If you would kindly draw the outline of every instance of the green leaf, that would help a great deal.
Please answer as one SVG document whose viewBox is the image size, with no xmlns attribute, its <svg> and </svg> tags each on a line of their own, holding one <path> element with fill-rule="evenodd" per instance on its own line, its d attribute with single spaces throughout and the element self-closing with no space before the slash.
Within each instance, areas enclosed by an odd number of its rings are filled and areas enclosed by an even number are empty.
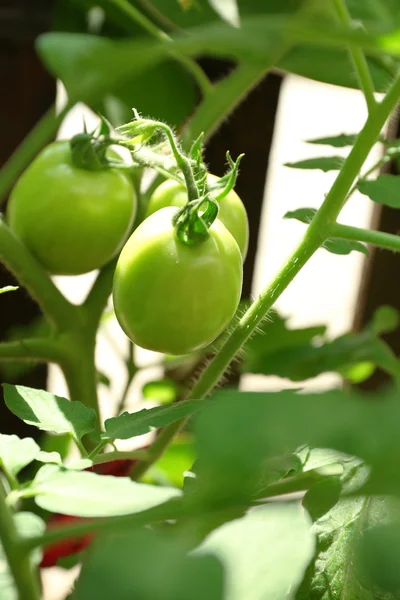
<svg viewBox="0 0 400 600">
<path fill-rule="evenodd" d="M 383 305 L 377 308 L 373 316 L 372 321 L 370 326 L 372 331 L 377 335 L 390 333 L 394 331 L 399 327 L 400 321 L 400 316 L 398 311 L 394 307 L 387 305 Z"/>
<path fill-rule="evenodd" d="M 341 488 L 342 488 L 339 477 L 332 477 L 321 481 L 316 484 L 309 490 L 308 490 L 303 499 L 303 506 L 308 512 L 313 521 L 316 521 L 332 509 L 336 505 L 340 498 Z"/>
<path fill-rule="evenodd" d="M 162 485 L 172 485 L 181 489 L 183 485 L 185 472 L 190 471 L 195 461 L 196 457 L 194 442 L 188 435 L 184 434 L 175 439 L 156 463 L 152 465 L 145 475 L 143 481 L 147 483 L 152 483 Z"/>
<path fill-rule="evenodd" d="M 159 428 L 189 416 L 201 409 L 204 405 L 204 401 L 195 400 L 191 400 L 174 404 L 157 407 L 150 409 L 146 409 L 133 413 L 126 412 L 119 416 L 105 421 L 105 433 L 101 435 L 105 439 L 128 439 L 148 432 L 155 428 Z"/>
<path fill-rule="evenodd" d="M 325 249 L 332 253 L 340 255 L 348 255 L 353 251 L 357 251 L 362 253 L 367 256 L 369 256 L 369 252 L 367 247 L 363 243 L 356 241 L 340 239 L 329 239 L 324 242 L 323 247 Z"/>
<path fill-rule="evenodd" d="M 44 463 L 62 464 L 62 460 L 60 455 L 58 452 L 54 451 L 52 452 L 40 451 L 34 459 L 38 461 Z"/>
<path fill-rule="evenodd" d="M 79 440 L 84 435 L 95 430 L 96 414 L 94 410 L 86 407 L 78 401 L 73 402 L 45 391 L 26 387 L 3 384 L 5 401 L 8 408 L 18 417 L 26 423 L 45 431 L 61 434 L 69 433 Z"/>
<path fill-rule="evenodd" d="M 197 477 L 193 485 L 207 501 L 223 502 L 229 505 L 240 499 L 246 503 L 259 487 L 259 483 L 265 472 L 265 464 L 268 459 L 290 452 L 304 445 L 317 448 L 330 448 L 363 459 L 372 467 L 370 493 L 396 493 L 400 488 L 400 439 L 398 435 L 398 424 L 400 417 L 400 407 L 397 392 L 379 391 L 374 395 L 351 394 L 336 390 L 322 394 L 297 394 L 287 390 L 279 393 L 244 393 L 221 389 L 196 417 L 195 424 L 198 458 Z"/>
<path fill-rule="evenodd" d="M 292 168 L 301 169 L 318 169 L 326 172 L 338 170 L 342 168 L 345 161 L 343 157 L 334 156 L 330 157 L 320 157 L 301 161 L 292 163 L 285 163 L 284 166 Z"/>
<path fill-rule="evenodd" d="M 399 597 L 400 585 L 399 565 L 400 561 L 400 524 L 398 514 L 397 518 L 386 523 L 378 523 L 366 530 L 360 541 L 360 546 L 358 554 L 358 558 L 364 571 L 369 574 L 369 578 L 374 586 L 384 593 L 383 600 L 395 600 Z"/>
<path fill-rule="evenodd" d="M 237 0 L 208 0 L 210 4 L 223 20 L 235 27 L 240 27 L 240 20 L 238 7 Z"/>
<path fill-rule="evenodd" d="M 382 546 L 375 547 L 375 559 L 373 564 L 367 565 L 363 563 L 361 551 L 366 549 L 366 534 L 378 524 L 387 521 L 391 511 L 390 504 L 386 499 L 363 497 L 343 498 L 330 510 L 315 522 L 313 529 L 317 537 L 317 551 L 313 562 L 309 567 L 296 600 L 324 600 L 328 598 L 345 598 L 361 600 L 396 600 L 398 594 L 384 594 L 376 589 L 376 574 L 381 575 L 379 583 L 398 583 L 398 564 L 396 564 L 396 578 L 390 577 L 390 560 L 391 552 L 387 552 L 387 560 L 383 562 Z M 378 562 L 378 547 L 380 558 Z M 398 592 L 398 588 L 391 591 Z"/>
<path fill-rule="evenodd" d="M 180 496 L 180 491 L 173 488 L 160 487 L 137 483 L 132 481 L 128 478 L 121 478 L 99 475 L 90 472 L 66 470 L 53 465 L 46 465 L 39 470 L 29 489 L 29 495 L 35 493 L 35 501 L 37 505 L 46 510 L 52 512 L 83 517 L 103 517 L 136 513 L 150 508 Z"/>
<path fill-rule="evenodd" d="M 372 200 L 377 203 L 392 207 L 393 208 L 400 208 L 400 176 L 386 175 L 380 175 L 374 180 L 362 180 L 358 182 L 357 189 L 363 194 L 368 196 Z"/>
<path fill-rule="evenodd" d="M 22 538 L 36 537 L 44 532 L 46 526 L 43 520 L 35 514 L 27 512 L 20 512 L 15 517 L 15 524 L 18 531 Z M 0 594 L 1 600 L 19 600 L 19 596 L 14 583 L 14 579 L 9 569 L 8 563 L 0 542 Z M 30 556 L 32 565 L 37 565 L 41 562 L 42 553 L 40 549 L 36 549 Z"/>
<path fill-rule="evenodd" d="M 10 435 L 0 434 L 0 464 L 5 470 L 7 472 L 14 476 L 16 476 L 20 471 L 34 460 L 36 459 L 40 451 L 40 448 L 32 438 L 25 438 L 21 439 L 15 435 Z"/>
<path fill-rule="evenodd" d="M 215 555 L 224 566 L 224 582 L 225 592 L 224 597 L 230 600 L 257 600 L 261 599 L 278 600 L 293 598 L 296 590 L 301 581 L 306 568 L 314 552 L 314 539 L 309 522 L 298 503 L 286 504 L 282 503 L 263 507 L 249 513 L 244 517 L 225 524 L 210 534 L 194 555 Z"/>
<path fill-rule="evenodd" d="M 138 531 L 130 531 L 123 535 L 97 536 L 90 548 L 75 587 L 73 600 L 87 600 L 93 598 L 97 600 L 109 600 L 113 598 L 120 600 L 197 600 L 222 600 L 224 596 L 223 591 L 223 577 L 222 566 L 214 556 L 191 556 L 187 554 L 187 540 L 182 536 L 163 536 L 158 532 L 143 529 Z"/>
<path fill-rule="evenodd" d="M 305 224 L 309 224 L 312 220 L 317 212 L 317 210 L 313 208 L 301 208 L 294 211 L 290 211 L 285 214 L 283 218 L 288 219 L 294 219 L 299 221 Z"/>
<path fill-rule="evenodd" d="M 19 289 L 19 287 L 17 286 L 6 286 L 1 288 L 0 289 L 0 294 L 6 293 L 11 291 L 15 291 Z"/>
<path fill-rule="evenodd" d="M 328 238 L 322 245 L 323 248 L 332 253 L 340 255 L 347 255 L 353 251 L 358 251 L 363 253 L 368 256 L 369 254 L 367 247 L 363 244 L 361 242 L 341 239 L 336 239 Z M 294 211 L 290 211 L 285 214 L 283 218 L 297 220 L 305 224 L 309 224 L 312 220 L 317 212 L 317 210 L 313 208 L 301 208 Z"/>
<path fill-rule="evenodd" d="M 306 139 L 306 143 L 318 145 L 328 145 L 336 148 L 340 148 L 354 145 L 358 134 L 341 134 L 336 136 L 330 137 L 325 137 L 307 140 Z"/>
</svg>

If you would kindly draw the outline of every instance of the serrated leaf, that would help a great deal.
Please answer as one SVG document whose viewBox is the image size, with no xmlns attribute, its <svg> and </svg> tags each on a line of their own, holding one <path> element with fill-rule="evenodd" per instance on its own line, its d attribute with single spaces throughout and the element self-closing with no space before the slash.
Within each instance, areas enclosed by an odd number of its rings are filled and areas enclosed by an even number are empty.
<svg viewBox="0 0 400 600">
<path fill-rule="evenodd" d="M 20 512 L 15 517 L 15 524 L 18 531 L 22 538 L 36 537 L 44 532 L 46 526 L 43 520 L 35 514 L 27 512 Z M 15 586 L 14 579 L 9 569 L 8 563 L 0 542 L 0 594 L 1 600 L 19 600 L 20 597 Z M 40 549 L 37 549 L 29 555 L 32 565 L 38 565 L 41 560 L 42 553 Z"/>
<path fill-rule="evenodd" d="M 346 147 L 354 145 L 358 134 L 341 134 L 336 136 L 330 137 L 325 137 L 306 140 L 306 143 L 317 145 L 327 145 L 338 148 Z"/>
<path fill-rule="evenodd" d="M 15 291 L 19 289 L 19 287 L 17 286 L 6 286 L 1 288 L 0 289 L 0 294 L 6 293 L 11 291 Z"/>
<path fill-rule="evenodd" d="M 311 531 L 311 524 L 298 504 L 280 504 L 265 506 L 249 513 L 244 517 L 225 524 L 210 534 L 204 543 L 194 552 L 194 556 L 211 554 L 217 557 L 224 567 L 225 598 L 232 600 L 258 600 L 263 599 L 278 600 L 294 598 L 295 592 L 302 579 L 305 570 L 314 552 L 314 536 Z"/>
<path fill-rule="evenodd" d="M 336 156 L 330 157 L 319 157 L 300 161 L 292 163 L 285 163 L 284 166 L 297 169 L 318 169 L 326 172 L 340 170 L 346 160 L 342 157 Z"/>
<path fill-rule="evenodd" d="M 208 0 L 210 4 L 223 20 L 234 27 L 239 27 L 240 25 L 239 8 L 238 10 L 237 0 Z"/>
<path fill-rule="evenodd" d="M 161 487 L 133 482 L 128 478 L 119 478 L 111 476 L 100 475 L 85 471 L 75 471 L 63 469 L 52 465 L 45 465 L 40 470 L 28 489 L 35 494 L 35 501 L 38 506 L 51 512 L 83 517 L 103 517 L 128 514 L 142 511 L 165 502 L 181 495 L 180 491 L 174 488 Z"/>
<path fill-rule="evenodd" d="M 22 439 L 15 435 L 10 435 L 0 434 L 0 466 L 4 467 L 5 470 L 15 476 L 25 467 L 38 457 L 40 450 L 40 448 L 32 438 L 24 438 Z"/>
<path fill-rule="evenodd" d="M 105 433 L 101 435 L 105 439 L 127 439 L 147 433 L 153 429 L 161 427 L 189 416 L 201 409 L 204 405 L 204 401 L 194 400 L 187 401 L 143 410 L 133 413 L 126 412 L 119 416 L 105 421 Z"/>
<path fill-rule="evenodd" d="M 362 180 L 357 183 L 357 188 L 362 194 L 366 195 L 375 202 L 381 204 L 394 208 L 400 208 L 400 176 L 385 174 L 384 175 L 380 175 L 374 180 Z"/>
<path fill-rule="evenodd" d="M 7 406 L 13 413 L 27 424 L 35 426 L 39 429 L 50 432 L 60 434 L 69 433 L 78 439 L 95 430 L 96 414 L 93 409 L 88 408 L 78 401 L 73 402 L 45 391 L 21 386 L 14 386 L 7 384 L 3 384 L 5 401 Z"/>
</svg>

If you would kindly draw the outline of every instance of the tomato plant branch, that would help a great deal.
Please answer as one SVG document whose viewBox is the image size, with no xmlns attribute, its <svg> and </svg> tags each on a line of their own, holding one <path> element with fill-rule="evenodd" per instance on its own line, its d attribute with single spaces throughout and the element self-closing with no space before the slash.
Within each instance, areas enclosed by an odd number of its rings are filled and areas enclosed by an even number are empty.
<svg viewBox="0 0 400 600">
<path fill-rule="evenodd" d="M 3 219 L 0 216 L 0 259 L 5 266 L 17 279 L 22 286 L 25 287 L 32 297 L 37 301 L 43 312 L 60 330 L 68 330 L 72 324 L 77 324 L 79 317 L 78 311 L 61 293 L 52 281 L 50 277 L 22 243 L 16 238 L 6 225 Z"/>
<path fill-rule="evenodd" d="M 6 492 L 0 477 L 0 534 L 1 544 L 14 580 L 18 595 L 18 600 L 40 600 L 39 585 L 32 567 L 29 554 L 22 551 L 22 540 L 17 531 L 14 521 L 13 514 L 6 502 Z"/>
<path fill-rule="evenodd" d="M 351 226 L 340 224 L 334 224 L 331 229 L 331 237 L 364 242 L 380 248 L 400 252 L 400 236 L 395 235 L 384 232 L 372 230 L 368 230 Z"/>
<path fill-rule="evenodd" d="M 192 399 L 201 399 L 207 396 L 218 383 L 229 365 L 234 359 L 247 340 L 266 316 L 273 305 L 303 267 L 328 237 L 335 222 L 348 196 L 350 190 L 373 146 L 377 142 L 384 124 L 396 107 L 400 97 L 400 73 L 383 100 L 369 116 L 341 170 L 323 203 L 310 224 L 303 238 L 287 261 L 269 285 L 265 288 L 240 320 L 222 347 L 205 369 L 188 395 Z M 150 459 L 147 463 L 140 462 L 132 469 L 131 477 L 137 480 L 159 458 L 177 433 L 185 424 L 187 420 L 183 419 L 164 428 L 149 450 Z"/>
<path fill-rule="evenodd" d="M 16 180 L 45 144 L 53 137 L 62 121 L 72 106 L 68 104 L 57 116 L 55 110 L 54 104 L 38 122 L 25 138 L 21 144 L 5 164 L 0 171 L 0 204 L 6 197 Z"/>
<path fill-rule="evenodd" d="M 135 22 L 152 36 L 164 43 L 171 43 L 172 41 L 169 35 L 160 29 L 145 15 L 132 4 L 126 0 L 109 0 L 109 3 L 118 7 L 125 15 Z M 172 49 L 170 53 L 173 58 L 183 66 L 194 78 L 203 94 L 206 95 L 212 91 L 213 86 L 201 67 L 192 59 Z"/>
<path fill-rule="evenodd" d="M 65 353 L 63 347 L 54 340 L 47 338 L 30 338 L 20 340 L 0 343 L 0 362 L 7 360 L 51 362 L 58 363 L 62 362 L 65 357 Z"/>
<path fill-rule="evenodd" d="M 352 44 L 349 44 L 349 50 L 352 61 L 356 71 L 361 88 L 364 94 L 369 112 L 373 111 L 376 106 L 376 101 L 374 95 L 375 89 L 366 58 L 362 50 L 358 47 Z M 345 26 L 352 26 L 352 19 L 346 5 L 345 0 L 332 0 L 340 21 Z"/>
</svg>

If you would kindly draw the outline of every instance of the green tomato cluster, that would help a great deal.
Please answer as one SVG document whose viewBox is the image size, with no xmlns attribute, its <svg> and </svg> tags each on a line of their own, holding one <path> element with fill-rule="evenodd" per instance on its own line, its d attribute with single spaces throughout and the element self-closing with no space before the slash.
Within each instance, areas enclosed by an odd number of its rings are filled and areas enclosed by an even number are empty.
<svg viewBox="0 0 400 600">
<path fill-rule="evenodd" d="M 78 275 L 100 268 L 120 253 L 114 277 L 113 294 L 115 313 L 121 326 L 129 338 L 141 347 L 169 354 L 186 354 L 209 345 L 223 332 L 235 315 L 241 296 L 243 261 L 248 247 L 248 223 L 245 209 L 238 195 L 232 189 L 221 201 L 218 217 L 210 227 L 207 239 L 195 245 L 188 245 L 178 239 L 173 222 L 178 209 L 187 203 L 186 187 L 173 180 L 165 181 L 154 193 L 149 203 L 147 217 L 126 242 L 136 214 L 137 202 L 130 178 L 122 169 L 111 167 L 93 171 L 74 166 L 69 142 L 55 142 L 46 147 L 19 179 L 11 194 L 7 210 L 7 220 L 11 229 L 50 274 Z M 219 182 L 217 177 L 209 175 L 210 186 Z"/>
</svg>

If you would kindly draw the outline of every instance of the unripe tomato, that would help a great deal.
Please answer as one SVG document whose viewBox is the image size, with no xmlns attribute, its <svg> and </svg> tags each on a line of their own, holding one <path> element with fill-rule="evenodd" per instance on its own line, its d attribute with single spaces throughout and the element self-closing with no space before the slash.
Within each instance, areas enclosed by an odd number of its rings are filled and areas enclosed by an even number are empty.
<svg viewBox="0 0 400 600">
<path fill-rule="evenodd" d="M 69 142 L 50 143 L 37 157 L 19 179 L 11 194 L 7 211 L 7 218 L 10 228 L 25 244 L 42 265 L 51 273 L 63 275 L 77 275 L 99 268 L 112 259 L 119 251 L 129 233 L 136 211 L 136 200 L 131 182 L 128 176 L 116 168 L 92 171 L 76 167 L 72 163 Z"/>
<path fill-rule="evenodd" d="M 245 208 L 240 198 L 233 189 L 226 196 L 219 201 L 220 208 L 218 217 L 233 236 L 238 243 L 244 261 L 247 253 L 249 234 L 249 227 L 247 215 Z M 156 189 L 149 202 L 147 213 L 147 217 L 160 209 L 169 206 L 173 206 L 181 208 L 185 205 L 188 199 L 186 188 L 178 182 L 171 179 L 164 182 Z M 220 179 L 213 175 L 208 175 L 208 181 L 211 185 Z"/>
<path fill-rule="evenodd" d="M 242 260 L 238 245 L 224 225 L 217 219 L 209 229 L 209 238 L 194 246 L 187 245 L 177 239 L 172 221 L 177 209 L 168 207 L 158 211 L 146 219 L 131 236 L 120 255 L 115 272 L 113 294 L 115 313 L 122 328 L 130 339 L 143 348 L 168 354 L 185 354 L 208 345 L 222 333 L 235 314 L 240 298 L 242 283 Z"/>
</svg>

